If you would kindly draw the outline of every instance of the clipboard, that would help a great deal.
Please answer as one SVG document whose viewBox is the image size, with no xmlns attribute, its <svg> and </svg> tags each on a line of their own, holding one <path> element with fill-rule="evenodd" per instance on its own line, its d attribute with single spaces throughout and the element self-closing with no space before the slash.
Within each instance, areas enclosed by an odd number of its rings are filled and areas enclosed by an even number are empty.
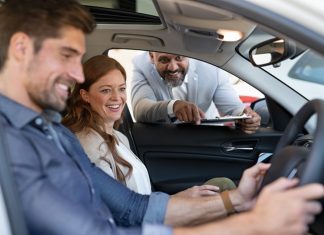
<svg viewBox="0 0 324 235">
<path fill-rule="evenodd" d="M 252 118 L 252 117 L 245 114 L 238 116 L 228 116 L 218 117 L 211 119 L 203 119 L 202 118 L 201 123 L 217 123 L 230 122 L 238 120 L 243 120 L 247 119 Z"/>
</svg>

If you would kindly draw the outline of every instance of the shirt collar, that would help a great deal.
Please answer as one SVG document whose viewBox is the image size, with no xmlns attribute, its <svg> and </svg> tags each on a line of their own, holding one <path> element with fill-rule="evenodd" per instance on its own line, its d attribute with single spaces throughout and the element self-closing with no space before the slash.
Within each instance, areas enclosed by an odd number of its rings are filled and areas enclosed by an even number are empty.
<svg viewBox="0 0 324 235">
<path fill-rule="evenodd" d="M 186 83 L 184 84 L 188 83 L 188 74 L 186 74 L 184 79 L 183 84 Z"/>
<path fill-rule="evenodd" d="M 0 112 L 11 124 L 17 128 L 22 128 L 36 118 L 41 116 L 41 114 L 25 106 L 24 106 L 9 98 L 4 96 L 5 95 L 0 94 Z M 45 110 L 43 115 L 48 121 L 53 122 L 59 123 L 61 120 L 61 116 L 58 112 L 51 110 Z"/>
<path fill-rule="evenodd" d="M 61 114 L 58 112 L 53 110 L 47 109 L 45 111 L 44 109 L 43 115 L 49 122 L 58 123 L 60 123 L 62 118 Z"/>
</svg>

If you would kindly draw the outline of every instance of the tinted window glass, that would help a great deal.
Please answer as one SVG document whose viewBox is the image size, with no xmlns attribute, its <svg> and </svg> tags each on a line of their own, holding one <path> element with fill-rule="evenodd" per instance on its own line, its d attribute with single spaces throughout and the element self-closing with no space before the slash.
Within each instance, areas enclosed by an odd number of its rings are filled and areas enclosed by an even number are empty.
<svg viewBox="0 0 324 235">
<path fill-rule="evenodd" d="M 309 51 L 302 55 L 302 56 L 298 62 L 293 66 L 288 75 L 289 77 L 293 78 L 307 81 L 315 83 L 324 84 L 324 58 L 319 56 L 316 54 L 310 51 Z"/>
</svg>

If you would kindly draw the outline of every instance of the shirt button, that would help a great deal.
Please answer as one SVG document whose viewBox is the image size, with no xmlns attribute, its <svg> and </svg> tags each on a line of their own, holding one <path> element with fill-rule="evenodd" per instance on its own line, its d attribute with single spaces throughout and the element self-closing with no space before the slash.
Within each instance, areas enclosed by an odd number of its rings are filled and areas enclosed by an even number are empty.
<svg viewBox="0 0 324 235">
<path fill-rule="evenodd" d="M 39 126 L 43 124 L 43 120 L 41 118 L 37 118 L 35 121 L 35 124 Z"/>
<path fill-rule="evenodd" d="M 114 219 L 113 218 L 109 218 L 108 220 L 110 224 L 115 224 Z"/>
</svg>

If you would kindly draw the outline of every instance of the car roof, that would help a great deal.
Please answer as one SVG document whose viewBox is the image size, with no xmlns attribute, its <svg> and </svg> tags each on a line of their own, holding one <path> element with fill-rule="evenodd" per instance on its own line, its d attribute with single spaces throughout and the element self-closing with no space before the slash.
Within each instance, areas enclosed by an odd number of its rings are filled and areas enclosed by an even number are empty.
<svg viewBox="0 0 324 235">
<path fill-rule="evenodd" d="M 104 50 L 114 48 L 122 48 L 166 51 L 198 58 L 211 62 L 220 67 L 234 55 L 236 46 L 248 36 L 256 26 L 256 22 L 261 27 L 280 36 L 288 36 L 296 39 L 301 43 L 313 48 L 324 54 L 324 30 L 318 23 L 324 21 L 324 14 L 321 8 L 322 2 L 317 0 L 307 2 L 296 0 L 292 1 L 278 0 L 273 1 L 261 0 L 236 0 L 232 1 L 216 0 L 199 0 L 193 1 L 185 0 L 155 0 L 151 1 L 136 1 L 143 4 L 153 3 L 156 9 L 145 12 L 146 14 L 132 12 L 131 18 L 129 10 L 118 10 L 118 17 L 111 17 L 103 22 L 101 16 L 113 14 L 113 10 L 98 13 L 92 9 L 98 23 L 95 32 L 88 37 L 87 43 L 88 51 L 86 58 L 103 53 Z M 242 32 L 242 38 L 235 42 L 227 42 L 219 38 L 216 32 L 221 29 Z M 304 17 L 300 17 L 295 12 L 302 12 Z M 160 17 L 154 16 L 156 10 Z"/>
</svg>

